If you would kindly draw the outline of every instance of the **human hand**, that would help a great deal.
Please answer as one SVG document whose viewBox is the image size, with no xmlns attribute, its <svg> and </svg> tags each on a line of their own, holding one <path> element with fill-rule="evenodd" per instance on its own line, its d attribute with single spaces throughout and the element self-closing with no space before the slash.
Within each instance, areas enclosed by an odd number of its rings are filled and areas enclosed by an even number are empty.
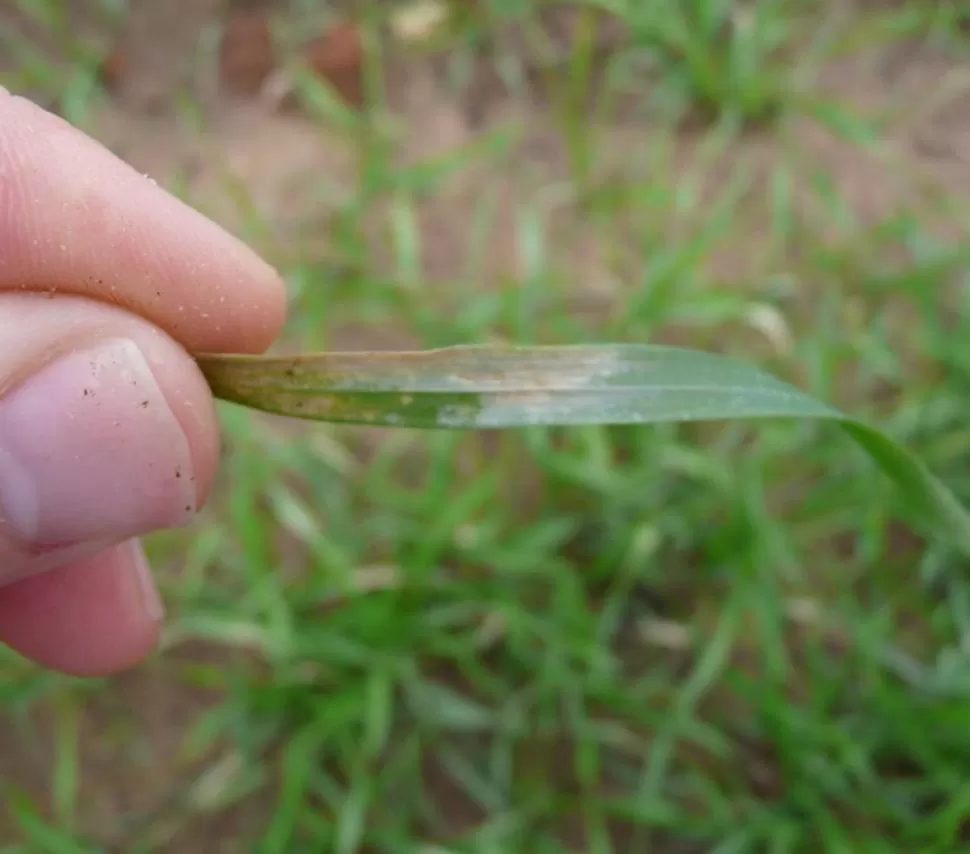
<svg viewBox="0 0 970 854">
<path fill-rule="evenodd" d="M 219 439 L 213 400 L 190 352 L 262 352 L 278 334 L 285 316 L 285 292 L 280 277 L 240 242 L 142 176 L 63 120 L 0 88 L 0 641 L 43 666 L 75 675 L 102 675 L 132 666 L 154 648 L 163 610 L 137 537 L 154 530 L 187 525 L 207 497 L 217 463 Z"/>
</svg>

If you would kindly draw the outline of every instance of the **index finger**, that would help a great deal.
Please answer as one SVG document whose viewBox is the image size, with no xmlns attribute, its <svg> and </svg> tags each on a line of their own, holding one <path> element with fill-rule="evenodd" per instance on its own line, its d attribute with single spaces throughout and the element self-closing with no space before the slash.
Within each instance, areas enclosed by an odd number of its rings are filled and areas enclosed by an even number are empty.
<svg viewBox="0 0 970 854">
<path fill-rule="evenodd" d="M 114 303 L 149 320 L 193 352 L 262 352 L 278 334 L 285 319 L 285 288 L 277 273 L 239 240 L 164 190 L 62 119 L 0 88 L 0 291 L 20 290 L 68 293 Z"/>
</svg>

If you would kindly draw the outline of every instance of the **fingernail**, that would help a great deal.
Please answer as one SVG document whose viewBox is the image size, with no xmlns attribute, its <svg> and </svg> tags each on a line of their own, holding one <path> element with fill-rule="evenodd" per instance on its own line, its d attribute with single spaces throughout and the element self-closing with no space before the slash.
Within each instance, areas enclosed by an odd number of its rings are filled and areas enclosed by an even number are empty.
<svg viewBox="0 0 970 854">
<path fill-rule="evenodd" d="M 143 613 L 153 622 L 160 622 L 164 616 L 164 607 L 148 561 L 141 544 L 136 540 L 131 540 L 130 547 L 132 552 L 137 596 L 139 606 Z"/>
<path fill-rule="evenodd" d="M 130 340 L 111 340 L 93 349 L 72 352 L 47 367 L 0 399 L 0 519 L 18 539 L 35 544 L 68 544 L 100 540 L 118 541 L 154 530 L 184 525 L 195 512 L 196 490 L 189 444 L 138 346 Z"/>
</svg>

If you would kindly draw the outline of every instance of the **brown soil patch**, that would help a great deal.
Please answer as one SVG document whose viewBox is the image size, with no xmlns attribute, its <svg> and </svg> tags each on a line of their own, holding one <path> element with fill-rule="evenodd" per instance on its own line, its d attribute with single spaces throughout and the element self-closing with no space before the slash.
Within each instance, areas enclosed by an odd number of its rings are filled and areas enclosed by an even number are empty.
<svg viewBox="0 0 970 854">
<path fill-rule="evenodd" d="M 192 816 L 189 827 L 209 821 L 203 801 L 186 798 L 202 778 L 204 769 L 224 758 L 218 752 L 222 744 L 196 755 L 185 750 L 188 731 L 217 699 L 217 692 L 192 687 L 181 668 L 195 667 L 229 668 L 237 656 L 192 643 L 167 654 L 163 660 L 111 680 L 106 688 L 69 699 L 76 723 L 78 758 L 77 831 L 113 851 L 125 851 L 134 838 L 143 839 L 148 831 L 161 843 L 160 851 L 209 851 L 204 839 L 186 840 L 174 834 Z M 6 715 L 0 736 L 4 780 L 25 792 L 43 809 L 48 805 L 55 766 L 59 704 L 50 705 L 40 702 L 32 707 L 28 722 Z M 259 803 L 249 803 L 246 810 L 220 811 L 217 851 L 233 851 L 259 827 Z M 0 807 L 0 842 L 17 842 L 17 830 L 12 818 Z"/>
</svg>

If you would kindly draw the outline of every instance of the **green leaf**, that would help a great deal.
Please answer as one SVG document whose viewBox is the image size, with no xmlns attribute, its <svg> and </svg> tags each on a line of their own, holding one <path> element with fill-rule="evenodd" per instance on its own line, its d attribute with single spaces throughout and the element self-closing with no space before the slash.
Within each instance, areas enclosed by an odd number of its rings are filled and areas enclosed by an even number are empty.
<svg viewBox="0 0 970 854">
<path fill-rule="evenodd" d="M 711 353 L 657 345 L 601 345 L 553 347 L 458 347 L 416 352 L 327 353 L 289 357 L 203 354 L 197 360 L 216 398 L 271 413 L 326 422 L 414 428 L 497 429 L 533 426 L 620 425 L 761 418 L 812 418 L 837 422 L 903 491 L 915 523 L 942 534 L 970 556 L 970 516 L 948 488 L 908 451 L 875 428 L 838 411 L 753 366 Z"/>
<path fill-rule="evenodd" d="M 48 823 L 27 795 L 14 787 L 6 786 L 3 792 L 3 799 L 9 815 L 13 817 L 19 826 L 25 842 L 29 844 L 28 850 L 37 854 L 95 854 L 99 849 L 90 847 L 68 833 Z"/>
</svg>

